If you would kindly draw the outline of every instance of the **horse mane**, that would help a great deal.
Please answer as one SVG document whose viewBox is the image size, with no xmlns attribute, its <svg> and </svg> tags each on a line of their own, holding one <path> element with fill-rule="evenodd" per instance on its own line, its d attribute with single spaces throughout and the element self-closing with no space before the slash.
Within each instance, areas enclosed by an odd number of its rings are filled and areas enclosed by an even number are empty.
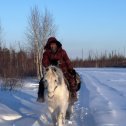
<svg viewBox="0 0 126 126">
<path fill-rule="evenodd" d="M 46 73 L 48 73 L 49 72 L 49 75 L 50 75 L 50 72 L 52 72 L 52 74 L 53 76 L 58 76 L 58 80 L 59 82 L 58 83 L 61 84 L 62 83 L 62 79 L 65 77 L 63 76 L 62 70 L 59 68 L 55 66 L 53 66 L 51 65 L 51 66 L 49 66 L 48 68 L 46 68 Z M 49 72 L 49 71 L 51 71 Z"/>
</svg>

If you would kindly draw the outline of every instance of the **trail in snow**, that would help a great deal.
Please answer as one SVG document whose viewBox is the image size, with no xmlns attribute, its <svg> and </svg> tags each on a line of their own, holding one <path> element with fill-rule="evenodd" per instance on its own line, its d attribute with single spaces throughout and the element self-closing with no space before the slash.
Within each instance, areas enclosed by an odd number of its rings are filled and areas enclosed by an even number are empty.
<svg viewBox="0 0 126 126">
<path fill-rule="evenodd" d="M 66 121 L 66 126 L 125 126 L 126 124 L 126 119 L 125 121 L 126 113 L 126 69 L 98 69 L 94 68 L 84 69 L 80 68 L 82 69 L 77 69 L 77 70 L 81 76 L 82 82 L 82 86 L 79 92 L 78 93 L 78 102 L 75 103 L 74 108 L 74 112 L 71 117 L 71 122 Z M 11 92 L 5 92 L 0 90 L 0 126 L 21 126 L 25 125 L 34 126 L 52 126 L 52 123 L 50 115 L 47 109 L 47 105 L 45 103 L 43 104 L 37 103 L 36 100 L 37 96 L 38 80 L 29 78 L 24 80 L 24 85 L 23 89 L 17 91 Z"/>
<path fill-rule="evenodd" d="M 123 91 L 126 89 L 126 85 L 125 81 L 118 82 L 118 80 L 124 80 L 126 76 L 126 72 L 116 72 L 110 71 L 112 72 L 106 72 L 106 70 L 102 69 L 102 71 L 100 71 L 96 69 L 96 71 L 90 69 L 90 72 L 89 70 L 85 70 L 82 73 L 83 78 L 85 78 L 86 87 L 89 89 L 90 95 L 90 108 L 94 118 L 97 126 L 110 126 L 108 125 L 117 126 L 125 126 L 126 124 L 125 118 L 126 116 L 126 104 L 125 95 L 126 91 Z M 112 83 L 111 79 L 112 80 L 114 80 L 115 78 L 117 83 Z M 121 87 L 122 85 L 124 89 L 122 91 L 122 87 L 119 88 L 119 84 Z"/>
<path fill-rule="evenodd" d="M 47 107 L 45 103 L 44 104 L 38 103 L 36 101 L 37 95 L 38 81 L 34 79 L 27 79 L 24 81 L 24 85 L 23 89 L 17 91 L 11 92 L 0 91 L 0 111 L 1 109 L 0 116 L 0 125 L 5 126 L 20 126 L 24 125 L 37 126 L 48 126 L 52 125 L 52 123 L 50 115 L 47 109 Z M 82 87 L 80 91 L 78 93 L 78 97 L 79 99 L 77 103 L 75 103 L 74 108 L 74 112 L 71 117 L 71 122 L 73 123 L 69 123 L 67 120 L 66 122 L 66 126 L 88 126 L 89 123 L 91 125 L 89 126 L 94 126 L 93 119 L 92 115 L 89 112 L 89 92 L 87 88 L 85 86 L 82 79 Z M 88 98 L 84 98 L 85 96 Z M 83 100 L 82 100 L 83 98 L 85 99 Z"/>
</svg>

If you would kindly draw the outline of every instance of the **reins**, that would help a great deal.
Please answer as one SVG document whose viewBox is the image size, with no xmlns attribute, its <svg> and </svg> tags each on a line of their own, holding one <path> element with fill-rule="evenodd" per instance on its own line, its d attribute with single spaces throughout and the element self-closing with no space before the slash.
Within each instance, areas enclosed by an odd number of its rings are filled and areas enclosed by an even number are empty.
<svg viewBox="0 0 126 126">
<path fill-rule="evenodd" d="M 53 93 L 53 96 L 51 98 L 48 94 L 48 96 L 51 100 L 54 96 L 54 93 L 58 86 L 59 85 L 55 86 L 54 91 L 50 92 L 48 90 L 48 93 Z M 48 87 L 44 88 L 47 89 L 47 88 Z"/>
</svg>

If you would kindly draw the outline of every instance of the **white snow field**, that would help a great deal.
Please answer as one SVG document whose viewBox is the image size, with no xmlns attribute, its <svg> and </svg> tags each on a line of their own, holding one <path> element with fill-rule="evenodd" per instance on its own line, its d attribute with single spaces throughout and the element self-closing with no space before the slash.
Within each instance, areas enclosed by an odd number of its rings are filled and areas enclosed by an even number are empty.
<svg viewBox="0 0 126 126">
<path fill-rule="evenodd" d="M 82 85 L 81 89 L 78 93 L 78 102 L 75 103 L 74 108 L 74 112 L 71 117 L 71 121 L 66 121 L 66 126 L 126 126 L 126 69 L 124 68 L 114 69 L 116 68 L 78 68 L 77 70 L 81 76 L 82 81 Z M 7 92 L 9 91 L 1 91 L 0 89 L 0 126 L 52 126 L 52 123 L 50 115 L 47 109 L 47 105 L 44 103 L 45 104 L 38 103 L 36 102 L 38 86 L 38 80 L 32 78 L 28 78 L 24 80 L 24 85 L 22 89 L 18 89 L 17 91 Z"/>
</svg>

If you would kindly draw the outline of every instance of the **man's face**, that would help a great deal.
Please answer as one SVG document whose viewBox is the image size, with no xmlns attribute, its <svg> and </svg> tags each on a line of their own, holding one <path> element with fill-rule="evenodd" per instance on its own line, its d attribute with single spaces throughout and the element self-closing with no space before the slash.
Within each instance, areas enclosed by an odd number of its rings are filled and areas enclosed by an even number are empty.
<svg viewBox="0 0 126 126">
<path fill-rule="evenodd" d="M 57 44 L 55 43 L 51 43 L 50 46 L 52 52 L 55 53 L 57 50 Z"/>
</svg>

